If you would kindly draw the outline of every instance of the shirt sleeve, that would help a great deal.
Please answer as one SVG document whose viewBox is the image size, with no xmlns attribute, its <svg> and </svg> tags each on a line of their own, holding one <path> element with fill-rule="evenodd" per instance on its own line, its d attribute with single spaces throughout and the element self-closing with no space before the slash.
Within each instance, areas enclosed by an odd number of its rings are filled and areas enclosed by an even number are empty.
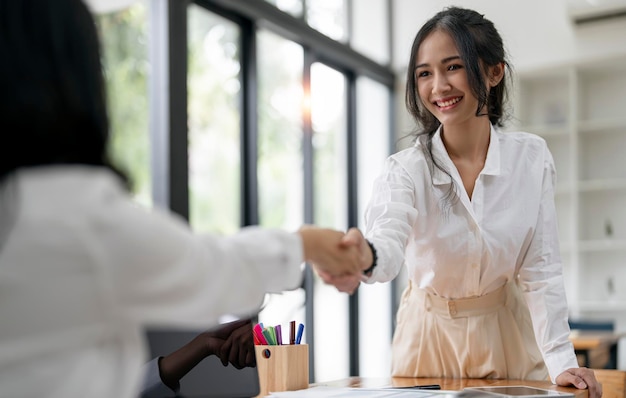
<svg viewBox="0 0 626 398">
<path fill-rule="evenodd" d="M 205 327 L 214 325 L 222 315 L 249 316 L 258 312 L 266 293 L 279 292 L 299 287 L 302 279 L 303 250 L 300 236 L 296 233 L 257 227 L 247 227 L 232 235 L 224 236 L 194 233 L 183 220 L 171 214 L 158 211 L 148 212 L 127 201 L 111 207 L 110 221 L 104 221 L 100 233 L 104 270 L 110 275 L 109 280 L 112 300 L 132 319 L 152 326 L 173 325 L 178 324 L 185 327 Z"/>
<path fill-rule="evenodd" d="M 144 365 L 143 369 L 144 377 L 142 385 L 140 398 L 165 398 L 176 397 L 176 391 L 172 390 L 163 383 L 161 379 L 158 364 L 160 358 L 155 358 Z"/>
<path fill-rule="evenodd" d="M 562 262 L 560 257 L 556 213 L 554 201 L 554 190 L 556 178 L 556 173 L 552 157 L 547 147 L 545 147 L 544 168 L 542 187 L 542 197 L 535 231 L 521 266 L 519 274 L 524 296 L 529 307 L 536 339 L 553 383 L 558 375 L 569 368 L 577 368 L 578 365 L 573 346 L 569 340 L 568 308 L 564 285 Z"/>
<path fill-rule="evenodd" d="M 372 196 L 365 213 L 365 222 L 366 228 L 365 237 L 372 242 L 377 252 L 378 260 L 377 265 L 374 269 L 372 275 L 365 281 L 369 283 L 390 281 L 398 275 L 404 262 L 405 250 L 408 239 L 418 214 L 415 204 L 415 189 L 412 179 L 406 171 L 396 160 L 391 157 L 386 162 L 384 171 L 375 181 Z"/>
</svg>

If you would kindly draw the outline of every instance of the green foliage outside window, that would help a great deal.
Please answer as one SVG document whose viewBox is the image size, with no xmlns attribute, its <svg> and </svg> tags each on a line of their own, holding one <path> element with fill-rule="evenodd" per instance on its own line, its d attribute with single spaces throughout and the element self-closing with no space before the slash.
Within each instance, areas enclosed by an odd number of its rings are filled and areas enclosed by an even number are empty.
<svg viewBox="0 0 626 398">
<path fill-rule="evenodd" d="M 149 124 L 148 112 L 149 108 L 147 83 L 149 68 L 147 50 L 147 33 L 146 6 L 140 2 L 122 11 L 98 16 L 96 20 L 100 33 L 103 51 L 103 67 L 105 74 L 110 125 L 110 140 L 109 155 L 116 166 L 129 176 L 133 193 L 139 202 L 147 205 L 151 203 Z"/>
</svg>

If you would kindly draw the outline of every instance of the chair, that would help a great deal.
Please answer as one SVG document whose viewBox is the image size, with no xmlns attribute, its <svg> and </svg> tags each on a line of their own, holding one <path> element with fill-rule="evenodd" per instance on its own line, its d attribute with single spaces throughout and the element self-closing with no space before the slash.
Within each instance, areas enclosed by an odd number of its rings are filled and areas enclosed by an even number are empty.
<svg viewBox="0 0 626 398">
<path fill-rule="evenodd" d="M 618 342 L 617 341 L 609 347 L 608 351 L 604 350 L 576 349 L 576 353 L 580 366 L 591 367 L 598 367 L 598 364 L 604 364 L 604 369 L 617 369 Z M 615 332 L 615 323 L 611 320 L 602 320 L 580 319 L 575 320 L 569 319 L 569 326 L 572 331 L 579 331 L 585 333 L 592 333 L 597 332 L 604 333 Z"/>
<path fill-rule="evenodd" d="M 583 320 L 585 319 L 573 320 L 571 319 L 568 321 L 570 329 L 574 330 L 597 331 L 614 331 L 615 328 L 614 321 L 610 320 Z"/>
<path fill-rule="evenodd" d="M 603 394 L 603 398 L 626 398 L 626 371 L 611 369 L 593 369 L 596 379 L 602 384 Z"/>
</svg>

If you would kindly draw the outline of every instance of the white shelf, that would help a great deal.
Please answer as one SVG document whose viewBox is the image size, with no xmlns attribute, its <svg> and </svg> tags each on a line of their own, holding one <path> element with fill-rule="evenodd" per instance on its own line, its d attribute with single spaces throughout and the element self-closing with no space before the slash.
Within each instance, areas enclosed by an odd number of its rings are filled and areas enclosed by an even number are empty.
<svg viewBox="0 0 626 398">
<path fill-rule="evenodd" d="M 557 184 L 557 185 L 555 188 L 555 194 L 558 195 L 565 195 L 570 193 L 571 191 L 571 185 L 569 184 Z"/>
<path fill-rule="evenodd" d="M 609 191 L 617 191 L 626 190 L 626 179 L 613 178 L 611 179 L 603 179 L 580 181 L 578 184 L 578 188 L 580 192 L 586 192 Z"/>
<path fill-rule="evenodd" d="M 522 121 L 520 130 L 536 134 L 545 139 L 554 159 L 559 182 L 555 189 L 555 201 L 561 240 L 560 244 L 567 270 L 566 288 L 573 315 L 578 311 L 590 315 L 597 312 L 610 316 L 626 315 L 626 292 L 621 287 L 626 279 L 626 149 L 626 65 L 626 57 L 593 62 L 593 68 L 575 62 L 546 69 L 540 75 L 532 71 L 522 75 L 516 85 L 515 108 L 515 120 Z M 615 281 L 615 295 L 611 301 L 607 295 L 607 281 Z M 612 237 L 605 239 L 608 222 Z"/>
<path fill-rule="evenodd" d="M 592 134 L 602 132 L 609 132 L 623 130 L 621 131 L 626 131 L 626 118 L 619 117 L 617 118 L 612 118 L 593 120 L 584 120 L 578 122 L 578 132 L 585 134 Z"/>
<path fill-rule="evenodd" d="M 579 306 L 579 310 L 586 312 L 622 312 L 626 311 L 626 301 L 600 300 L 589 301 L 585 300 L 586 301 L 580 301 Z"/>
<path fill-rule="evenodd" d="M 626 251 L 626 240 L 621 240 L 605 239 L 603 240 L 591 240 L 581 241 L 578 243 L 578 247 L 581 252 L 592 252 L 615 251 Z"/>
<path fill-rule="evenodd" d="M 559 124 L 548 124 L 544 125 L 537 125 L 521 126 L 518 130 L 527 132 L 538 135 L 542 137 L 566 137 L 570 135 L 569 128 L 567 125 Z"/>
</svg>

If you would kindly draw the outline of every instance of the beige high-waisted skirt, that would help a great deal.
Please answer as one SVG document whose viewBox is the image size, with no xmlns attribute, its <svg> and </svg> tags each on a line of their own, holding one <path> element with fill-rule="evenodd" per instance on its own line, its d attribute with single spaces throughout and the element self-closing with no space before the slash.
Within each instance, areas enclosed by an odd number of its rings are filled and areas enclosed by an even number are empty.
<svg viewBox="0 0 626 398">
<path fill-rule="evenodd" d="M 397 324 L 392 345 L 392 377 L 502 378 L 528 380 L 547 380 L 548 373 L 535 340 L 528 308 L 517 285 L 512 281 L 493 292 L 481 297 L 455 300 L 447 300 L 414 287 L 410 281 L 403 294 L 397 315 Z"/>
</svg>

